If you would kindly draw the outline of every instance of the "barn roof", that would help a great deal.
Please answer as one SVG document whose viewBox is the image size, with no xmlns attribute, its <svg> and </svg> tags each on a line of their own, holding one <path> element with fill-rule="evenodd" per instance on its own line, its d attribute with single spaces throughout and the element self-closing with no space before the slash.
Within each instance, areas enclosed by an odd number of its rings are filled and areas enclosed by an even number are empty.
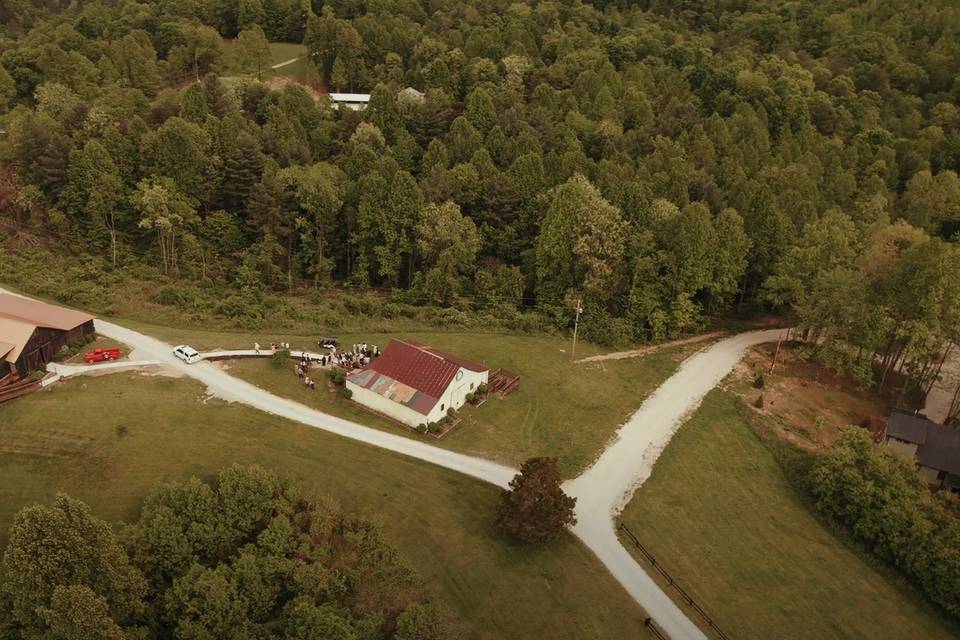
<svg viewBox="0 0 960 640">
<path fill-rule="evenodd" d="M 38 326 L 65 331 L 71 330 L 93 319 L 91 315 L 81 312 L 6 293 L 0 293 L 0 316 L 25 322 Z"/>
<path fill-rule="evenodd" d="M 0 341 L 0 360 L 5 360 L 7 355 L 15 348 L 15 345 L 7 342 Z"/>
<path fill-rule="evenodd" d="M 15 363 L 36 329 L 38 325 L 23 320 L 10 318 L 0 315 L 0 339 L 2 339 L 4 344 L 9 344 L 12 348 L 8 350 L 4 357 L 5 360 L 11 363 Z M 4 350 L 0 347 L 0 351 Z"/>
<path fill-rule="evenodd" d="M 411 408 L 427 416 L 446 390 L 461 367 L 480 372 L 488 370 L 483 365 L 438 350 L 413 340 L 391 340 L 381 356 L 348 377 L 350 381 Z"/>
</svg>

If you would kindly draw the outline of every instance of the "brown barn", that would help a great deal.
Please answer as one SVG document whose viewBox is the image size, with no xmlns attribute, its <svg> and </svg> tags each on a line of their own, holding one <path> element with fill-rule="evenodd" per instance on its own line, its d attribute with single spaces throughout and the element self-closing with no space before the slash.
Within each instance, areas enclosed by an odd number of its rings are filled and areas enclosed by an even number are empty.
<svg viewBox="0 0 960 640">
<path fill-rule="evenodd" d="M 0 378 L 16 369 L 22 377 L 34 370 L 44 368 L 61 348 L 81 337 L 94 333 L 94 318 L 88 314 L 0 292 Z"/>
</svg>

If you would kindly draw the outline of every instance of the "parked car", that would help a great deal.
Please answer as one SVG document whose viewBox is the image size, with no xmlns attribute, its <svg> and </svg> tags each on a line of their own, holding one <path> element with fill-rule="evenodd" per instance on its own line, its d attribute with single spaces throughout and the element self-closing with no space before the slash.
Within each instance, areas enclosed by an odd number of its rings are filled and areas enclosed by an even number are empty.
<svg viewBox="0 0 960 640">
<path fill-rule="evenodd" d="M 116 360 L 121 357 L 121 350 L 118 348 L 97 348 L 93 351 L 89 352 L 84 355 L 84 362 L 89 363 Z"/>
<path fill-rule="evenodd" d="M 338 348 L 339 343 L 337 337 L 328 336 L 324 336 L 319 339 L 317 343 L 319 349 L 320 348 L 333 349 Z"/>
<path fill-rule="evenodd" d="M 173 352 L 175 356 L 186 363 L 191 364 L 198 362 L 201 360 L 200 354 L 193 348 L 187 345 L 179 345 L 174 348 Z"/>
</svg>

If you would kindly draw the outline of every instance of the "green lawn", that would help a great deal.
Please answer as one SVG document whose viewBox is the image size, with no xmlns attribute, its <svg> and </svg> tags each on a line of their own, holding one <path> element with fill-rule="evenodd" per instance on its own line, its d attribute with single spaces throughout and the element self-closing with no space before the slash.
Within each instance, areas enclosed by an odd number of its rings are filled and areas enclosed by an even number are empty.
<svg viewBox="0 0 960 640">
<path fill-rule="evenodd" d="M 303 388 L 291 368 L 273 369 L 265 359 L 230 362 L 230 373 L 267 389 L 332 414 L 413 437 L 424 438 L 436 445 L 518 466 L 527 458 L 538 455 L 557 455 L 565 476 L 572 477 L 585 468 L 601 451 L 614 432 L 656 387 L 674 372 L 684 356 L 704 347 L 703 343 L 669 349 L 638 358 L 598 363 L 574 364 L 569 361 L 569 341 L 556 336 L 481 333 L 406 332 L 399 334 L 339 335 L 342 343 L 365 342 L 385 346 L 390 337 L 412 337 L 428 344 L 484 363 L 492 369 L 502 367 L 521 375 L 521 386 L 504 400 L 492 398 L 479 408 L 469 407 L 462 412 L 463 420 L 455 429 L 440 439 L 418 436 L 347 401 L 335 397 L 320 386 L 312 392 Z M 315 348 L 315 338 L 191 331 L 134 324 L 138 329 L 177 344 L 184 341 L 197 348 L 251 348 L 255 339 L 265 346 L 274 340 L 289 341 L 292 348 Z M 577 350 L 585 356 L 596 352 L 594 347 L 586 346 Z"/>
<path fill-rule="evenodd" d="M 708 611 L 727 634 L 737 639 L 800 638 L 918 639 L 955 637 L 959 630 L 890 573 L 838 539 L 816 519 L 785 478 L 782 468 L 738 413 L 735 397 L 715 390 L 689 422 L 681 428 L 656 465 L 652 477 L 638 491 L 621 518 L 683 587 Z"/>
<path fill-rule="evenodd" d="M 244 407 L 206 398 L 200 385 L 188 380 L 122 373 L 75 380 L 0 407 L 0 546 L 16 509 L 40 501 L 49 503 L 59 490 L 89 502 L 96 514 L 111 521 L 134 520 L 143 496 L 153 483 L 196 476 L 207 477 L 232 462 L 255 463 L 298 478 L 309 493 L 332 495 L 345 506 L 380 519 L 388 536 L 427 582 L 430 590 L 464 621 L 471 639 L 545 638 L 575 640 L 644 637 L 643 613 L 592 555 L 570 535 L 545 548 L 520 548 L 505 542 L 493 528 L 492 517 L 499 493 L 495 488 L 432 465 L 366 446 Z M 129 434 L 119 437 L 116 426 L 125 425 Z"/>
</svg>

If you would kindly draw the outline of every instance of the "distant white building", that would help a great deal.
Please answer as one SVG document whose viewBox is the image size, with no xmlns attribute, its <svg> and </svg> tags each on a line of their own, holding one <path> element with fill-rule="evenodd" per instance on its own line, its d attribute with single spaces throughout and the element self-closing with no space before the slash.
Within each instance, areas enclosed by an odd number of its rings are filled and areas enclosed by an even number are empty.
<svg viewBox="0 0 960 640">
<path fill-rule="evenodd" d="M 412 87 L 406 87 L 397 93 L 398 100 L 407 101 L 419 104 L 422 104 L 425 100 L 425 94 L 422 92 Z"/>
<path fill-rule="evenodd" d="M 392 340 L 382 354 L 363 368 L 348 375 L 346 385 L 351 391 L 353 400 L 373 410 L 413 427 L 441 420 L 450 409 L 459 409 L 465 404 L 467 395 L 488 382 L 489 370 L 484 365 L 441 351 L 412 340 Z"/>
<path fill-rule="evenodd" d="M 367 106 L 371 98 L 371 94 L 339 93 L 329 93 L 329 97 L 334 107 L 339 108 L 346 108 L 357 111 L 362 110 Z"/>
</svg>

